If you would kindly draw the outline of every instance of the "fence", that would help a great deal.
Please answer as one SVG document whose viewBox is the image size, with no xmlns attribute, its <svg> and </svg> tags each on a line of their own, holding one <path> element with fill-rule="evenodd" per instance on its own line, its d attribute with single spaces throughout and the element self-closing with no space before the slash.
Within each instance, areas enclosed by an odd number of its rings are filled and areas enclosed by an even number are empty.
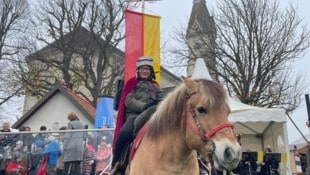
<svg viewBox="0 0 310 175">
<path fill-rule="evenodd" d="M 35 175 L 40 165 L 40 161 L 45 156 L 54 157 L 55 161 L 51 161 L 51 165 L 55 170 L 57 169 L 56 173 L 60 174 L 62 170 L 67 170 L 66 164 L 76 161 L 80 162 L 79 168 L 80 174 L 91 175 L 95 175 L 106 172 L 109 169 L 112 157 L 112 147 L 113 129 L 87 129 L 83 130 L 65 130 L 41 132 L 0 132 L 0 171 L 4 172 L 9 162 L 14 160 L 18 155 L 21 156 L 24 163 L 28 171 L 28 175 L 34 174 Z"/>
</svg>

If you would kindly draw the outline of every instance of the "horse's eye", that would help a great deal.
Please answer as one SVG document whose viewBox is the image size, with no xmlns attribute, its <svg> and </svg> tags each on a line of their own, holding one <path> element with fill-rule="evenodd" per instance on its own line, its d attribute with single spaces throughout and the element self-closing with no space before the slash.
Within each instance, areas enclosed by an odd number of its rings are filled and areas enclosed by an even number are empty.
<svg viewBox="0 0 310 175">
<path fill-rule="evenodd" d="M 198 107 L 197 110 L 199 113 L 203 113 L 207 114 L 207 109 L 203 107 Z"/>
</svg>

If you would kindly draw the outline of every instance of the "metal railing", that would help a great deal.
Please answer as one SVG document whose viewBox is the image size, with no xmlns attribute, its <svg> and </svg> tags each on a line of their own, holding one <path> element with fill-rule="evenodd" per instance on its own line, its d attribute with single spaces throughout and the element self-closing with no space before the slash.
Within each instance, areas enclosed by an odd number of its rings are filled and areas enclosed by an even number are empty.
<svg viewBox="0 0 310 175">
<path fill-rule="evenodd" d="M 112 145 L 113 133 L 114 129 L 94 129 L 72 130 L 45 131 L 41 132 L 0 132 L 0 167 L 3 170 L 8 162 L 15 159 L 16 154 L 20 154 L 28 170 L 28 174 L 35 174 L 41 160 L 43 156 L 52 156 L 46 152 L 49 148 L 49 143 L 54 142 L 54 148 L 59 149 L 59 154 L 57 154 L 57 164 L 55 164 L 55 171 L 57 168 L 60 172 L 63 167 L 63 164 L 60 159 L 66 162 L 74 161 L 74 157 L 78 157 L 78 154 L 82 155 L 82 160 L 79 158 L 76 159 L 81 161 L 81 174 L 101 174 L 108 171 L 112 157 Z"/>
</svg>

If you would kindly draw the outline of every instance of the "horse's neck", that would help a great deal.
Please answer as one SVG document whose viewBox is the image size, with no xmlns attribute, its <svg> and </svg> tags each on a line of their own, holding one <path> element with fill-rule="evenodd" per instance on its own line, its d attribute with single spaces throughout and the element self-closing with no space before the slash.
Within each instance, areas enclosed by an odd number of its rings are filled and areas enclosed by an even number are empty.
<svg viewBox="0 0 310 175">
<path fill-rule="evenodd" d="M 133 167 L 132 174 L 137 175 L 135 174 L 165 175 L 179 175 L 198 174 L 198 168 L 197 155 L 195 151 L 188 148 L 185 145 L 184 141 L 182 141 L 174 134 L 170 134 L 156 140 L 151 139 L 147 138 L 143 138 L 143 140 L 136 154 L 139 158 L 134 161 Z M 148 165 L 146 169 L 145 167 L 140 165 Z"/>
<path fill-rule="evenodd" d="M 174 160 L 175 162 L 179 162 L 186 161 L 188 158 L 192 153 L 193 152 L 188 146 L 185 139 L 185 134 L 179 134 L 182 132 L 177 132 L 175 133 L 171 133 L 161 138 L 155 143 L 158 147 L 158 152 L 159 152 L 165 157 L 170 160 Z"/>
<path fill-rule="evenodd" d="M 165 127 L 166 128 L 160 128 L 160 131 L 156 130 L 157 128 L 153 129 L 151 133 L 149 129 L 141 141 L 134 157 L 130 164 L 130 171 L 131 175 L 142 175 L 146 174 L 153 175 L 178 175 L 199 174 L 197 155 L 196 151 L 190 148 L 187 143 L 185 130 L 184 126 L 173 128 L 173 129 Z M 155 118 L 152 118 L 149 124 L 152 125 L 156 121 Z"/>
</svg>

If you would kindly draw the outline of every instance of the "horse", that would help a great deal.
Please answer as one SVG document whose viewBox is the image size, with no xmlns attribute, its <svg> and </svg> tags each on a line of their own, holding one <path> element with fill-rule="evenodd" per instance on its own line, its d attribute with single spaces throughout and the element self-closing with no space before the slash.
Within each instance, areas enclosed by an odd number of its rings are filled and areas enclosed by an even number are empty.
<svg viewBox="0 0 310 175">
<path fill-rule="evenodd" d="M 227 98 L 226 92 L 220 84 L 210 80 L 202 79 L 196 80 L 182 76 L 182 83 L 167 95 L 158 106 L 155 112 L 139 133 L 143 132 L 142 138 L 133 142 L 139 143 L 135 145 L 135 153 L 127 165 L 125 173 L 127 175 L 199 175 L 199 170 L 197 156 L 202 156 L 212 163 L 212 167 L 218 170 L 231 170 L 237 166 L 241 158 L 241 147 L 238 142 L 233 131 L 233 124 L 228 122 L 228 115 L 230 111 Z"/>
</svg>

